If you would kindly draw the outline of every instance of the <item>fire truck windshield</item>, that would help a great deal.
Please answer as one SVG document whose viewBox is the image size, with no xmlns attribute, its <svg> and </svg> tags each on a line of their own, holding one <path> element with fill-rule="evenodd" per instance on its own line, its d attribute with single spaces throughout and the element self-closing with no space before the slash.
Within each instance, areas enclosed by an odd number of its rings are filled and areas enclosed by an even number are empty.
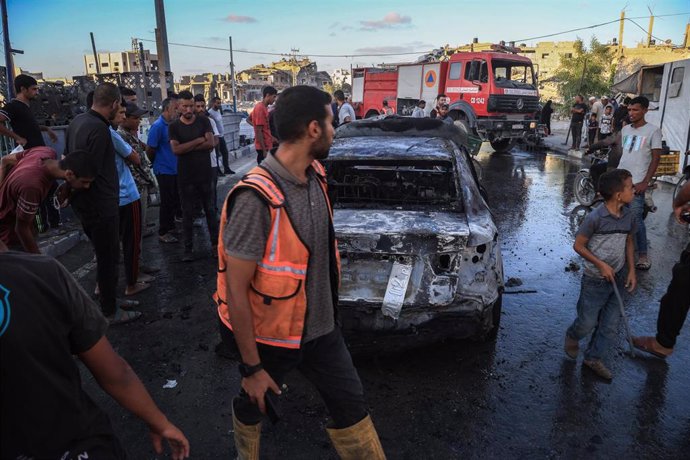
<svg viewBox="0 0 690 460">
<path fill-rule="evenodd" d="M 506 60 L 492 60 L 492 67 L 494 79 L 496 86 L 504 88 L 515 88 L 534 89 L 533 70 L 531 65 L 516 61 Z"/>
</svg>

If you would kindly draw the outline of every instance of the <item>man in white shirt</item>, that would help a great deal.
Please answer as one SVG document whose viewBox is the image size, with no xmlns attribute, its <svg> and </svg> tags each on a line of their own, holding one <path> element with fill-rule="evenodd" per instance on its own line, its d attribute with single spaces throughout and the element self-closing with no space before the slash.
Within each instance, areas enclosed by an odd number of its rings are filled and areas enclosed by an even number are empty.
<svg viewBox="0 0 690 460">
<path fill-rule="evenodd" d="M 649 182 L 654 175 L 660 160 L 662 144 L 662 135 L 659 128 L 646 122 L 645 115 L 649 106 L 649 100 L 643 96 L 638 96 L 629 103 L 628 110 L 631 123 L 623 127 L 621 132 L 622 138 L 622 156 L 618 168 L 630 171 L 632 175 L 636 195 L 631 205 L 635 217 L 637 229 L 635 237 L 636 249 L 638 255 L 637 270 L 647 270 L 651 267 L 647 253 L 647 243 L 646 230 L 643 219 L 644 205 L 644 198 Z"/>
<path fill-rule="evenodd" d="M 419 100 L 417 105 L 413 111 L 411 116 L 414 118 L 422 118 L 426 117 L 425 110 L 426 101 L 422 99 L 420 100 Z"/>
<path fill-rule="evenodd" d="M 235 172 L 230 169 L 228 160 L 229 154 L 224 137 L 224 129 L 222 115 L 221 99 L 218 97 L 213 97 L 208 111 L 209 118 L 213 121 L 212 126 L 215 125 L 218 132 L 218 146 L 215 151 L 221 155 L 224 169 L 221 173 L 219 166 L 218 168 L 218 174 L 222 176 L 226 174 L 234 174 Z M 218 164 L 217 157 L 216 160 L 211 163 L 213 164 Z"/>
<path fill-rule="evenodd" d="M 339 127 L 345 124 L 356 120 L 356 115 L 354 109 L 350 103 L 345 100 L 344 94 L 342 90 L 337 90 L 334 94 L 338 107 Z"/>
</svg>

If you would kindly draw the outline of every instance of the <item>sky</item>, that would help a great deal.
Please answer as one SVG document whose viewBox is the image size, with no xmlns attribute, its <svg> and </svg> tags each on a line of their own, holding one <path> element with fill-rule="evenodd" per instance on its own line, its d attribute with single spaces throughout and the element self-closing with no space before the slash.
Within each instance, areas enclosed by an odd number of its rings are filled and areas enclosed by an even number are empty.
<svg viewBox="0 0 690 460">
<path fill-rule="evenodd" d="M 482 42 L 514 41 L 531 45 L 539 41 L 590 40 L 593 35 L 604 43 L 618 36 L 618 23 L 541 39 L 530 38 L 617 20 L 622 9 L 644 29 L 648 27 L 649 8 L 657 15 L 683 13 L 676 16 L 656 17 L 653 33 L 656 37 L 678 44 L 682 43 L 686 25 L 690 20 L 690 0 L 479 0 L 350 0 L 338 2 L 307 0 L 165 0 L 168 42 L 189 44 L 228 49 L 228 36 L 233 36 L 235 69 L 239 71 L 256 64 L 266 64 L 281 57 L 244 54 L 242 50 L 290 54 L 292 48 L 307 56 L 315 54 L 347 55 L 425 51 L 448 44 L 457 45 L 470 43 L 475 36 Z M 132 37 L 153 40 L 156 26 L 154 0 L 7 0 L 10 36 L 13 48 L 23 50 L 24 54 L 15 56 L 15 65 L 32 72 L 43 72 L 46 77 L 66 77 L 84 74 L 83 54 L 92 52 L 89 33 L 93 31 L 98 51 L 121 51 L 131 49 Z M 229 72 L 229 52 L 188 48 L 170 44 L 169 48 L 172 70 L 176 77 L 205 72 Z M 399 55 L 382 57 L 313 57 L 321 71 L 352 66 L 414 61 L 418 55 Z M 625 21 L 625 46 L 634 46 L 646 38 L 646 33 L 629 21 Z M 145 46 L 155 52 L 155 42 L 144 42 Z"/>
</svg>

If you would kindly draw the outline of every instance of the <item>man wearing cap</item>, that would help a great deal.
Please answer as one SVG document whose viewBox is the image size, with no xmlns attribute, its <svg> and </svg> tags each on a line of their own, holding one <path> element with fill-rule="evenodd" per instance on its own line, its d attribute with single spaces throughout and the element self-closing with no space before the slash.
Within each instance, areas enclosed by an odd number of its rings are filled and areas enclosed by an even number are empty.
<svg viewBox="0 0 690 460">
<path fill-rule="evenodd" d="M 155 192 L 157 188 L 157 182 L 151 169 L 151 165 L 150 161 L 145 153 L 146 146 L 137 136 L 141 118 L 149 111 L 139 108 L 135 103 L 126 103 L 125 118 L 121 123 L 117 131 L 125 142 L 127 142 L 138 155 L 141 163 L 138 165 L 132 162 L 126 162 L 140 195 L 141 219 L 141 237 L 149 236 L 153 234 L 155 230 L 147 228 L 147 212 L 149 197 L 149 193 Z M 144 264 L 143 250 L 140 254 L 140 262 L 139 267 L 141 272 L 151 274 L 160 270 Z"/>
<path fill-rule="evenodd" d="M 122 103 L 111 123 L 110 133 L 115 153 L 115 161 L 119 182 L 119 237 L 122 247 L 124 258 L 123 262 L 127 283 L 125 291 L 126 296 L 134 295 L 150 287 L 146 281 L 152 281 L 153 277 L 147 275 L 140 278 L 139 269 L 139 260 L 141 248 L 141 204 L 140 195 L 130 170 L 125 163 L 130 162 L 140 166 L 141 159 L 138 153 L 115 131 L 125 119 L 126 107 Z M 141 312 L 127 312 L 124 322 L 134 320 L 140 316 Z M 128 307 L 135 306 L 129 303 Z"/>
</svg>

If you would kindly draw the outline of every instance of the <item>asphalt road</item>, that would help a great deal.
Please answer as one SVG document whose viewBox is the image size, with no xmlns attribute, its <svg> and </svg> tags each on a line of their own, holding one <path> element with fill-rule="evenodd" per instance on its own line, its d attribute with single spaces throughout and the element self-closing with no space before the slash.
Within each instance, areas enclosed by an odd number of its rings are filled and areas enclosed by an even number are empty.
<svg viewBox="0 0 690 460">
<path fill-rule="evenodd" d="M 673 355 L 666 362 L 651 358 L 629 358 L 622 326 L 617 346 L 608 361 L 615 376 L 611 384 L 603 382 L 576 363 L 565 359 L 562 349 L 563 334 L 574 317 L 581 273 L 564 270 L 571 260 L 580 262 L 572 249 L 575 228 L 570 213 L 575 207 L 571 183 L 581 163 L 555 155 L 534 154 L 516 150 L 507 155 L 480 153 L 484 181 L 500 232 L 506 276 L 523 280 L 519 289 L 537 293 L 504 295 L 502 325 L 495 343 L 448 342 L 398 355 L 357 359 L 357 364 L 387 457 L 400 459 L 497 458 L 690 458 L 690 326 L 686 325 Z M 181 264 L 182 245 L 162 245 L 153 237 L 145 240 L 146 261 L 163 268 L 152 288 L 139 295 L 145 317 L 134 324 L 114 327 L 107 334 L 120 354 L 129 361 L 166 414 L 190 438 L 192 459 L 235 458 L 231 428 L 230 402 L 240 386 L 235 362 L 217 357 L 213 350 L 218 341 L 217 320 L 211 296 L 215 286 L 215 271 L 206 239 L 197 231 L 198 259 L 190 264 Z M 264 458 L 337 458 L 324 430 L 328 418 L 317 394 L 297 373 L 288 378 L 289 390 L 282 399 L 284 418 L 276 427 L 265 423 L 262 451 Z M 653 333 L 659 301 L 669 281 L 671 267 L 688 238 L 688 232 L 670 218 L 670 186 L 663 186 L 654 193 L 659 210 L 647 218 L 652 270 L 639 275 L 639 288 L 629 299 L 626 306 L 633 333 Z M 84 370 L 82 375 L 88 392 L 110 416 L 115 429 L 132 459 L 155 459 L 144 425 L 113 402 Z M 85 242 L 60 259 L 71 270 L 80 274 L 87 291 L 95 287 L 95 271 L 87 265 L 93 255 Z M 252 158 L 240 160 L 232 167 L 244 173 L 252 166 Z M 239 176 L 222 179 L 219 194 L 226 192 Z M 175 388 L 163 388 L 169 379 L 177 382 Z"/>
</svg>

